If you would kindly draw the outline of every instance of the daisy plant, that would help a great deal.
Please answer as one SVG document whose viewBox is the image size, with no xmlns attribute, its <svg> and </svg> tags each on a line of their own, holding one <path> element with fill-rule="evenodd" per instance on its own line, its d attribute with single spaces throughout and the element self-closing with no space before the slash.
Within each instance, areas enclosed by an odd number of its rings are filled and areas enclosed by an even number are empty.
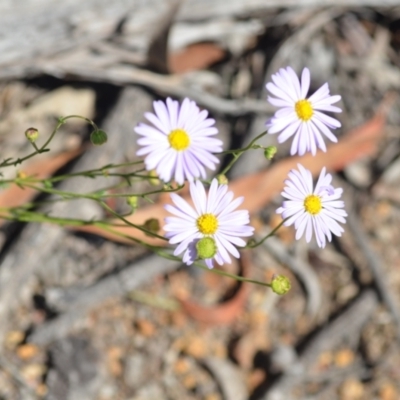
<svg viewBox="0 0 400 400">
<path fill-rule="evenodd" d="M 303 68 L 300 81 L 291 66 L 286 68 L 281 68 L 277 73 L 272 75 L 272 82 L 267 83 L 266 88 L 272 94 L 268 97 L 268 101 L 273 105 L 280 108 L 266 124 L 269 135 L 279 133 L 278 142 L 282 143 L 294 136 L 290 151 L 291 155 L 303 155 L 307 152 L 311 152 L 314 156 L 318 148 L 325 152 L 326 148 L 323 136 L 336 143 L 338 138 L 330 131 L 341 126 L 338 120 L 327 115 L 323 112 L 341 112 L 340 108 L 332 105 L 340 100 L 341 96 L 337 95 L 331 96 L 327 82 L 319 88 L 314 94 L 307 98 L 307 96 L 310 86 L 310 72 L 308 68 Z"/>
<path fill-rule="evenodd" d="M 81 227 L 89 224 L 117 237 L 131 240 L 167 258 L 182 259 L 183 263 L 211 269 L 218 274 L 270 287 L 275 293 L 284 294 L 290 289 L 290 282 L 282 275 L 275 276 L 270 283 L 260 282 L 213 267 L 217 264 L 232 263 L 232 257 L 240 258 L 239 248 L 254 248 L 260 245 L 277 231 L 282 224 L 295 226 L 297 240 L 305 234 L 308 243 L 315 234 L 318 245 L 323 248 L 333 235 L 340 236 L 347 216 L 341 196 L 342 189 L 331 186 L 332 176 L 323 169 L 314 188 L 311 172 L 300 165 L 289 173 L 282 195 L 287 200 L 275 211 L 283 216 L 282 223 L 258 241 L 251 239 L 255 230 L 250 224 L 249 211 L 240 208 L 245 198 L 235 196 L 229 189 L 226 175 L 237 160 L 247 151 L 263 149 L 266 160 L 271 160 L 277 152 L 276 146 L 264 147 L 257 143 L 264 135 L 279 133 L 278 140 L 280 144 L 293 136 L 291 154 L 304 155 L 307 151 L 315 155 L 318 148 L 326 152 L 324 137 L 336 143 L 336 136 L 330 131 L 340 127 L 340 122 L 325 113 L 342 111 L 333 105 L 340 100 L 340 96 L 330 96 L 327 82 L 308 98 L 310 71 L 304 67 L 300 81 L 291 67 L 278 70 L 267 85 L 270 95 L 267 100 L 279 109 L 267 123 L 267 130 L 254 138 L 244 147 L 223 151 L 223 142 L 216 137 L 218 131 L 208 111 L 200 109 L 195 102 L 187 98 L 181 102 L 168 98 L 164 101 L 153 101 L 153 112 L 145 112 L 146 123 L 140 123 L 133 129 L 139 137 L 137 155 L 144 159 L 106 165 L 97 168 L 41 178 L 34 173 L 17 172 L 16 178 L 0 178 L 3 189 L 14 184 L 35 194 L 51 195 L 51 199 L 46 200 L 46 211 L 39 211 L 43 203 L 34 201 L 1 208 L 2 220 L 49 223 Z M 7 158 L 0 162 L 0 168 L 15 168 L 29 159 L 51 150 L 49 145 L 61 127 L 71 119 L 80 119 L 92 126 L 91 143 L 97 146 L 107 144 L 107 134 L 92 121 L 77 114 L 59 118 L 55 128 L 47 138 L 41 138 L 36 128 L 27 128 L 25 135 L 32 148 L 29 154 L 20 158 Z M 67 202 L 76 199 L 83 199 L 95 202 L 112 218 L 88 219 L 58 217 L 48 212 L 47 206 L 59 201 Z M 152 195 L 170 193 L 172 203 L 165 205 L 168 214 L 163 227 L 156 215 L 144 221 L 135 218 L 142 201 L 152 202 Z M 78 176 L 90 179 L 112 177 L 108 185 L 97 190 L 90 189 L 77 193 L 65 190 L 60 183 Z M 108 200 L 123 197 L 129 206 L 129 214 L 121 214 L 113 209 Z M 166 184 L 148 191 L 141 191 L 132 186 L 132 180 L 147 179 L 149 184 L 159 185 L 159 180 Z M 217 155 L 229 157 L 215 179 L 207 180 L 207 170 L 215 171 L 219 162 Z M 162 243 L 168 242 L 176 248 L 164 250 L 162 244 L 157 246 L 142 236 L 135 234 L 136 230 Z M 186 199 L 177 193 L 188 180 L 190 197 Z M 126 226 L 136 229 L 131 235 L 119 230 Z M 158 233 L 163 228 L 166 235 Z"/>
<path fill-rule="evenodd" d="M 179 185 L 183 184 L 185 180 L 192 181 L 196 178 L 206 178 L 206 171 L 204 167 L 214 170 L 219 160 L 211 153 L 222 152 L 222 141 L 212 137 L 218 133 L 214 119 L 208 117 L 207 110 L 200 110 L 194 101 L 185 98 L 180 106 L 178 101 L 167 98 L 166 102 L 156 100 L 153 104 L 155 113 L 149 112 L 144 115 L 152 125 L 141 123 L 133 130 L 142 137 L 137 142 L 142 148 L 137 151 L 138 156 L 146 156 L 144 162 L 147 170 L 155 170 L 159 178 L 165 182 L 170 182 L 173 178 Z"/>
<path fill-rule="evenodd" d="M 213 178 L 208 194 L 200 181 L 195 181 L 190 184 L 190 193 L 193 206 L 177 194 L 171 193 L 172 205 L 165 205 L 165 209 L 174 216 L 166 217 L 164 229 L 170 244 L 178 244 L 174 252 L 175 257 L 183 253 L 183 262 L 189 265 L 198 259 L 204 259 L 207 266 L 212 269 L 214 259 L 218 264 L 231 263 L 231 255 L 236 258 L 240 257 L 239 252 L 235 246 L 245 246 L 246 242 L 241 238 L 251 236 L 255 229 L 249 225 L 249 212 L 245 210 L 236 210 L 243 201 L 243 197 L 233 199 L 234 195 L 226 185 L 219 185 L 217 180 Z"/>
<path fill-rule="evenodd" d="M 298 163 L 298 170 L 290 170 L 289 177 L 285 182 L 286 185 L 281 195 L 287 200 L 275 211 L 285 219 L 284 225 L 289 226 L 294 224 L 296 231 L 296 240 L 300 239 L 305 232 L 307 242 L 310 242 L 313 232 L 314 232 L 318 246 L 322 248 L 326 246 L 326 238 L 331 242 L 333 234 L 340 237 L 344 229 L 338 224 L 346 222 L 347 213 L 344 209 L 344 202 L 340 200 L 343 190 L 340 188 L 335 188 L 331 186 L 332 176 L 326 173 L 326 167 L 322 169 L 315 187 L 314 186 L 311 172 Z"/>
</svg>

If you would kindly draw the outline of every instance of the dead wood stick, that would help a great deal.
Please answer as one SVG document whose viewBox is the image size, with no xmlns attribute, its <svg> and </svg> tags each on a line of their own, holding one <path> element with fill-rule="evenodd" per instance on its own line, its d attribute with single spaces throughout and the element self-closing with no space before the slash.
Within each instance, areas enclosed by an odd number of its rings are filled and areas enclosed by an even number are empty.
<svg viewBox="0 0 400 400">
<path fill-rule="evenodd" d="M 252 113 L 268 115 L 273 113 L 274 108 L 268 104 L 266 100 L 256 100 L 248 98 L 236 100 L 225 99 L 206 92 L 195 85 L 195 75 L 192 80 L 189 75 L 163 75 L 131 66 L 121 66 L 109 67 L 106 69 L 100 69 L 93 66 L 60 64 L 56 63 L 42 65 L 36 67 L 38 73 L 47 73 L 59 77 L 67 76 L 79 79 L 86 80 L 111 83 L 117 85 L 127 85 L 131 84 L 142 85 L 168 95 L 180 97 L 189 97 L 193 100 L 212 111 L 224 114 L 233 115 L 237 116 Z"/>
<path fill-rule="evenodd" d="M 208 18 L 214 18 L 224 16 L 241 16 L 250 14 L 257 15 L 257 13 L 275 8 L 281 9 L 287 7 L 308 8 L 341 7 L 388 7 L 393 7 L 398 6 L 398 0 L 306 0 L 254 0 L 250 1 L 246 0 L 231 0 L 228 8 L 223 1 L 207 0 L 189 0 L 184 5 L 178 15 L 178 19 L 191 20 L 204 20 Z"/>
<path fill-rule="evenodd" d="M 69 306 L 69 309 L 59 317 L 46 323 L 35 330 L 33 334 L 29 337 L 29 341 L 41 345 L 47 345 L 57 339 L 65 337 L 73 329 L 74 325 L 79 319 L 84 317 L 88 311 L 108 298 L 116 296 L 120 297 L 139 287 L 144 284 L 153 280 L 155 276 L 168 273 L 176 269 L 182 263 L 175 261 L 162 258 L 157 255 L 152 255 L 144 259 L 136 262 L 121 271 L 102 280 L 89 287 L 79 294 Z"/>
</svg>

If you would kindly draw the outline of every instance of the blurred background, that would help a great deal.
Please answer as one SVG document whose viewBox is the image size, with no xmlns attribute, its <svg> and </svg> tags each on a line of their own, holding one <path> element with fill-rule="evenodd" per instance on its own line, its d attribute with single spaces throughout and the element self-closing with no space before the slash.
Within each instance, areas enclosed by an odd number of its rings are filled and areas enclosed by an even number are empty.
<svg viewBox="0 0 400 400">
<path fill-rule="evenodd" d="M 82 120 L 64 125 L 51 146 L 52 151 L 16 168 L 2 169 L 3 178 L 15 177 L 16 171 L 50 176 L 57 172 L 75 172 L 136 159 L 137 144 L 133 128 L 152 107 L 153 100 L 191 97 L 215 119 L 226 149 L 242 147 L 265 129 L 265 122 L 275 110 L 267 103 L 265 85 L 280 67 L 292 66 L 299 74 L 304 67 L 311 69 L 311 92 L 328 82 L 332 94 L 342 95 L 338 146 L 307 160 L 307 167 L 315 171 L 322 161 L 334 175 L 334 185 L 344 188 L 348 219 L 344 235 L 320 250 L 314 242 L 295 241 L 293 228 L 283 228 L 262 246 L 242 255 L 241 262 L 222 268 L 257 280 L 270 281 L 275 273 L 289 276 L 293 289 L 281 298 L 262 286 L 244 284 L 161 258 L 136 245 L 122 243 L 99 232 L 83 232 L 48 224 L 0 222 L 0 399 L 99 400 L 335 400 L 400 400 L 400 98 L 400 4 L 399 0 L 191 0 L 181 1 L 153 0 L 1 0 L 0 11 L 0 158 L 21 157 L 32 150 L 23 133 L 31 125 L 38 129 L 43 143 L 61 116 L 76 114 L 91 118 L 108 133 L 108 144 L 95 148 L 89 144 L 90 131 Z M 281 222 L 276 213 L 287 168 L 296 166 L 289 156 L 289 143 L 284 143 L 272 161 L 265 160 L 262 150 L 246 152 L 229 173 L 230 182 L 240 182 L 241 191 L 251 196 L 257 176 L 267 188 L 261 204 L 250 210 L 258 238 Z M 98 204 L 76 201 L 37 206 L 39 211 L 72 218 L 107 218 Z M 88 191 L 117 182 L 116 178 L 88 179 L 78 178 L 59 185 L 63 190 Z M 31 200 L 32 193 L 3 186 L 0 193 L 0 208 Z M 277 146 L 276 135 L 266 135 L 259 143 Z M 119 212 L 127 212 L 123 201 L 108 204 Z M 149 190 L 148 184 L 137 182 L 134 190 Z M 222 167 L 230 158 L 221 158 Z"/>
</svg>

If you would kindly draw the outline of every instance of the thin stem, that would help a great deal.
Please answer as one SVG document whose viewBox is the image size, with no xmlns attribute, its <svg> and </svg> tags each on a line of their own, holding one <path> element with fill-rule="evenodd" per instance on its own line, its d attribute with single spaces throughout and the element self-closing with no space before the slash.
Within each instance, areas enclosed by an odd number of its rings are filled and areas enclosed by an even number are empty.
<svg viewBox="0 0 400 400">
<path fill-rule="evenodd" d="M 100 201 L 104 198 L 125 198 L 134 196 L 139 197 L 145 198 L 150 195 L 162 193 L 167 193 L 174 192 L 179 190 L 184 186 L 179 186 L 176 188 L 165 189 L 165 188 L 147 192 L 141 194 L 135 193 L 105 193 L 106 190 L 110 190 L 110 187 L 90 193 L 83 193 L 83 194 L 67 191 L 60 190 L 52 188 L 42 187 L 32 184 L 24 178 L 25 179 L 17 179 L 13 181 L 17 184 L 22 187 L 26 187 L 41 192 L 54 195 L 58 195 L 67 200 L 83 198 L 96 201 Z M 121 187 L 121 184 L 111 186 L 111 189 L 117 188 Z M 42 182 L 41 180 L 36 182 Z"/>
<path fill-rule="evenodd" d="M 261 138 L 267 134 L 267 131 L 264 131 L 250 142 L 246 147 L 240 149 L 234 150 L 230 150 L 225 152 L 217 153 L 220 154 L 232 154 L 233 157 L 229 164 L 224 168 L 222 172 L 220 172 L 221 175 L 225 175 L 231 168 L 244 152 L 248 150 L 255 144 L 257 140 Z"/>
<path fill-rule="evenodd" d="M 259 241 L 254 243 L 250 243 L 250 240 L 249 243 L 244 247 L 247 248 L 254 248 L 259 246 L 260 245 L 269 238 L 275 235 L 275 234 L 278 230 L 284 223 L 284 222 L 288 220 L 288 218 L 284 219 L 269 233 L 265 236 Z"/>
<path fill-rule="evenodd" d="M 56 126 L 49 137 L 43 145 L 39 149 L 35 143 L 32 143 L 35 151 L 22 158 L 18 158 L 15 162 L 12 158 L 4 160 L 0 165 L 0 167 L 16 166 L 29 159 L 35 156 L 35 155 L 50 151 L 47 147 L 59 129 L 68 119 L 75 118 L 81 119 L 85 121 L 94 127 L 94 129 L 98 129 L 95 123 L 88 118 L 77 115 L 72 115 L 68 116 L 59 118 L 58 122 Z"/>
<path fill-rule="evenodd" d="M 194 265 L 205 270 L 219 275 L 228 277 L 234 279 L 238 281 L 256 284 L 267 287 L 271 287 L 272 286 L 268 283 L 255 280 L 238 275 L 230 273 L 218 269 L 212 268 L 214 269 L 210 269 L 205 265 L 195 262 Z"/>
<path fill-rule="evenodd" d="M 259 281 L 248 278 L 217 269 L 210 269 L 205 265 L 197 261 L 194 261 L 193 265 L 202 269 L 209 272 L 228 277 L 234 279 L 238 281 L 256 284 L 267 287 L 272 286 L 268 283 Z M 155 250 L 156 254 L 157 254 L 163 257 L 171 260 L 182 261 L 180 258 L 171 254 L 161 250 Z"/>
<path fill-rule="evenodd" d="M 134 224 L 125 218 L 121 215 L 117 213 L 103 201 L 99 201 L 100 205 L 114 216 L 122 221 L 128 225 L 141 231 L 150 236 L 158 238 L 162 240 L 167 241 L 168 239 L 163 236 L 157 234 L 144 228 L 143 226 Z"/>
</svg>

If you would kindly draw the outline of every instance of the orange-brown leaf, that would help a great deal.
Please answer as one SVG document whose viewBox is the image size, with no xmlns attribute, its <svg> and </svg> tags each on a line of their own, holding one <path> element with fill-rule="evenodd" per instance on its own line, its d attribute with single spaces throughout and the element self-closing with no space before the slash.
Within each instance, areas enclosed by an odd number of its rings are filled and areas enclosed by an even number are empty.
<svg viewBox="0 0 400 400">
<path fill-rule="evenodd" d="M 182 73 L 195 70 L 200 70 L 208 67 L 223 59 L 225 57 L 226 53 L 221 47 L 213 43 L 197 43 L 191 45 L 180 51 L 170 54 L 168 59 L 169 69 L 172 73 Z"/>
</svg>

